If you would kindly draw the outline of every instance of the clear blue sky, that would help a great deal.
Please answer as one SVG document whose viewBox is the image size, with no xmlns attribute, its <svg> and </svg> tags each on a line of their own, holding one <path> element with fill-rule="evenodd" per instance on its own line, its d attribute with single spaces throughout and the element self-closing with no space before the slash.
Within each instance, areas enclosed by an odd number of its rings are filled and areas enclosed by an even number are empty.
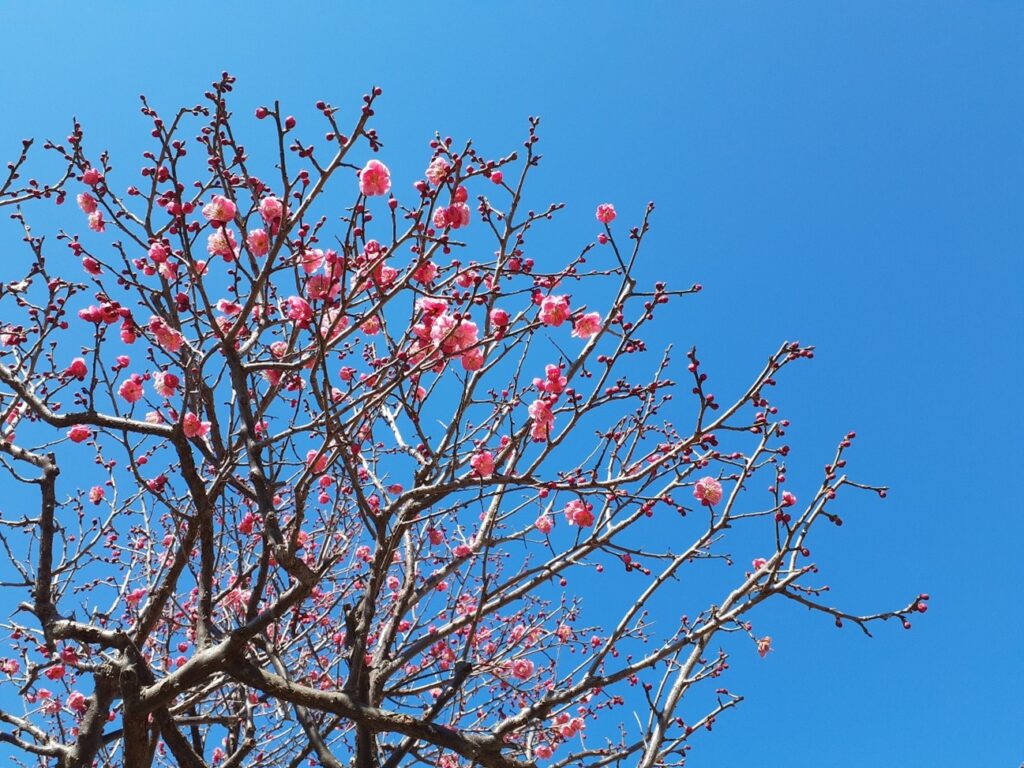
<svg viewBox="0 0 1024 768">
<path fill-rule="evenodd" d="M 1011 2 L 600 3 L 377 3 L 373 12 L 333 3 L 8 3 L 0 12 L 4 65 L 0 71 L 0 159 L 12 157 L 22 136 L 64 137 L 72 114 L 83 120 L 91 146 L 109 145 L 118 165 L 135 168 L 147 129 L 136 108 L 143 91 L 162 109 L 193 103 L 223 68 L 240 77 L 234 101 L 240 113 L 278 97 L 297 114 L 308 114 L 315 99 L 353 105 L 372 83 L 384 87 L 378 122 L 390 162 L 418 174 L 431 131 L 477 139 L 489 155 L 518 146 L 528 114 L 541 114 L 547 196 L 571 204 L 547 241 L 570 252 L 594 235 L 593 205 L 610 199 L 628 221 L 651 199 L 658 203 L 646 274 L 707 288 L 662 317 L 663 342 L 696 343 L 715 380 L 736 390 L 783 338 L 815 343 L 820 354 L 787 376 L 779 399 L 792 420 L 793 479 L 816 477 L 842 432 L 859 431 L 851 467 L 860 478 L 893 486 L 886 503 L 866 498 L 845 507 L 843 531 L 819 541 L 814 558 L 827 563 L 836 598 L 855 609 L 891 608 L 919 589 L 932 594 L 931 610 L 909 632 L 883 625 L 873 641 L 792 609 L 769 617 L 777 649 L 767 660 L 735 658 L 728 685 L 748 699 L 695 747 L 690 765 L 701 766 L 1015 766 L 1024 760 L 1024 630 L 1021 601 L 1023 523 L 1016 489 L 1024 462 L 1024 422 L 1020 400 L 1024 217 L 1024 4 Z M 4 227 L 4 264 L 13 261 L 10 228 Z"/>
</svg>

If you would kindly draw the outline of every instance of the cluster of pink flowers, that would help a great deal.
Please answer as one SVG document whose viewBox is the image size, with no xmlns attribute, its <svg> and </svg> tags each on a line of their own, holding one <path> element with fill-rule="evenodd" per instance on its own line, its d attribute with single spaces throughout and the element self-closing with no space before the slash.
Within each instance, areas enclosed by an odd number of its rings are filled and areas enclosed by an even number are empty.
<svg viewBox="0 0 1024 768">
<path fill-rule="evenodd" d="M 74 359 L 70 365 L 64 370 L 64 376 L 82 381 L 86 378 L 88 371 L 86 362 L 82 356 Z"/>
<path fill-rule="evenodd" d="M 528 409 L 528 413 L 532 420 L 531 429 L 531 438 L 535 441 L 544 441 L 550 438 L 554 425 L 554 415 L 551 409 L 550 403 L 543 397 L 532 402 Z"/>
<path fill-rule="evenodd" d="M 554 327 L 558 327 L 569 318 L 570 313 L 568 297 L 563 295 L 550 295 L 543 298 L 540 305 L 539 319 L 546 325 Z"/>
<path fill-rule="evenodd" d="M 285 316 L 299 327 L 304 328 L 308 327 L 313 317 L 313 312 L 311 306 L 304 298 L 297 296 L 291 296 L 285 300 Z"/>
<path fill-rule="evenodd" d="M 592 505 L 580 500 L 572 500 L 566 506 L 564 512 L 567 520 L 569 524 L 584 528 L 592 526 L 595 519 L 592 510 Z"/>
<path fill-rule="evenodd" d="M 187 438 L 205 437 L 208 433 L 210 428 L 210 421 L 201 421 L 199 416 L 192 412 L 187 412 L 182 419 L 182 424 L 183 432 Z"/>
<path fill-rule="evenodd" d="M 418 359 L 429 357 L 431 349 L 438 350 L 444 355 L 450 357 L 460 357 L 462 365 L 466 370 L 477 370 L 483 366 L 484 360 L 483 349 L 477 346 L 479 342 L 479 330 L 477 325 L 468 318 L 451 314 L 447 310 L 447 302 L 439 299 L 423 298 L 416 303 L 423 314 L 422 321 L 413 326 L 413 332 L 417 339 L 417 344 L 414 350 L 414 357 Z"/>
<path fill-rule="evenodd" d="M 173 353 L 178 352 L 184 341 L 183 335 L 177 330 L 172 328 L 161 318 L 157 316 L 152 316 L 148 323 L 148 328 L 150 332 L 154 337 L 158 345 L 166 351 Z"/>
<path fill-rule="evenodd" d="M 567 378 L 562 374 L 562 370 L 559 365 L 549 364 L 545 368 L 545 379 L 533 378 L 533 385 L 540 391 L 552 395 L 558 395 L 563 392 L 567 384 Z"/>
<path fill-rule="evenodd" d="M 168 398 L 174 395 L 180 383 L 179 377 L 172 373 L 164 371 L 159 371 L 153 375 L 153 386 L 158 395 Z"/>
</svg>

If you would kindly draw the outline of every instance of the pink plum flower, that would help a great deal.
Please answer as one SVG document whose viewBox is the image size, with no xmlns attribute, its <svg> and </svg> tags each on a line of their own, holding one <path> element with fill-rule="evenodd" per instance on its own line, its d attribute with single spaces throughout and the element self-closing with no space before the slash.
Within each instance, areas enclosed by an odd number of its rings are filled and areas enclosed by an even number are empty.
<svg viewBox="0 0 1024 768">
<path fill-rule="evenodd" d="M 597 206 L 596 212 L 595 214 L 598 221 L 604 224 L 610 224 L 615 219 L 617 214 L 613 205 L 609 203 L 604 203 Z"/>
<path fill-rule="evenodd" d="M 187 412 L 182 421 L 183 431 L 186 437 L 191 438 L 202 437 L 208 434 L 210 427 L 210 421 L 201 421 L 198 415 L 192 412 Z"/>
<path fill-rule="evenodd" d="M 380 160 L 371 159 L 359 173 L 359 185 L 361 193 L 368 196 L 386 195 L 391 188 L 390 171 Z"/>
<path fill-rule="evenodd" d="M 97 485 L 92 487 L 89 492 L 88 497 L 92 504 L 97 505 L 105 498 L 105 492 L 103 487 Z"/>
<path fill-rule="evenodd" d="M 723 493 L 721 484 L 713 478 L 709 477 L 704 477 L 697 481 L 694 487 L 693 496 L 706 506 L 713 506 L 721 501 Z"/>
<path fill-rule="evenodd" d="M 520 658 L 511 662 L 510 666 L 510 670 L 513 676 L 519 680 L 527 680 L 534 675 L 535 668 L 534 663 L 528 659 Z"/>
<path fill-rule="evenodd" d="M 84 192 L 77 195 L 77 202 L 81 210 L 87 215 L 91 214 L 97 210 L 98 204 L 95 198 L 94 198 L 88 193 Z"/>
<path fill-rule="evenodd" d="M 158 345 L 168 352 L 174 353 L 178 352 L 184 340 L 184 338 L 180 332 L 172 328 L 161 318 L 153 315 L 148 322 L 148 329 L 154 336 Z"/>
<path fill-rule="evenodd" d="M 270 248 L 270 242 L 269 237 L 266 231 L 262 229 L 254 229 L 248 232 L 246 243 L 251 253 L 255 256 L 259 257 L 266 256 Z"/>
<path fill-rule="evenodd" d="M 470 464 L 476 476 L 483 478 L 488 478 L 494 473 L 495 467 L 494 455 L 491 451 L 484 450 L 477 453 L 470 459 Z"/>
<path fill-rule="evenodd" d="M 202 208 L 202 213 L 207 220 L 216 225 L 222 225 L 234 219 L 237 212 L 237 207 L 233 201 L 221 195 L 214 195 L 211 201 Z"/>
<path fill-rule="evenodd" d="M 118 395 L 130 404 L 137 403 L 143 396 L 142 378 L 138 374 L 134 374 L 123 382 L 122 382 L 118 389 Z"/>
<path fill-rule="evenodd" d="M 79 357 L 74 359 L 70 365 L 64 370 L 64 376 L 68 377 L 72 377 L 80 381 L 84 380 L 88 372 L 86 361 L 81 357 Z"/>
<path fill-rule="evenodd" d="M 601 315 L 597 312 L 590 312 L 579 317 L 574 321 L 572 335 L 579 338 L 589 338 L 597 334 L 601 329 Z"/>
<path fill-rule="evenodd" d="M 534 526 L 536 529 L 545 534 L 549 534 L 554 525 L 554 519 L 547 515 L 541 515 L 535 521 Z"/>
<path fill-rule="evenodd" d="M 179 385 L 180 381 L 178 376 L 170 372 L 160 371 L 153 375 L 153 383 L 155 391 L 162 397 L 172 397 L 175 393 Z"/>
<path fill-rule="evenodd" d="M 565 514 L 568 522 L 573 525 L 583 528 L 592 526 L 594 522 L 594 516 L 592 510 L 592 506 L 580 500 L 573 500 L 566 505 Z"/>
<path fill-rule="evenodd" d="M 550 404 L 544 399 L 539 399 L 530 404 L 528 410 L 529 414 L 533 421 L 531 428 L 531 438 L 535 441 L 543 441 L 549 438 L 554 424 L 554 416 L 551 410 Z"/>
<path fill-rule="evenodd" d="M 80 715 L 85 713 L 88 708 L 88 704 L 87 699 L 84 694 L 76 690 L 71 692 L 68 696 L 66 702 L 67 708 L 73 712 Z"/>
<path fill-rule="evenodd" d="M 67 436 L 73 443 L 81 443 L 93 436 L 91 431 L 86 425 L 74 425 L 68 431 Z"/>
<path fill-rule="evenodd" d="M 105 229 L 105 223 L 102 211 L 100 210 L 95 210 L 88 215 L 88 225 L 90 229 L 101 234 Z"/>
<path fill-rule="evenodd" d="M 766 565 L 768 561 L 764 558 L 757 558 L 752 561 L 752 567 L 755 572 L 758 571 Z"/>
<path fill-rule="evenodd" d="M 272 195 L 261 200 L 259 206 L 260 216 L 273 233 L 277 233 L 284 216 L 284 207 L 282 201 Z"/>
<path fill-rule="evenodd" d="M 563 295 L 559 296 L 552 295 L 544 298 L 541 303 L 539 318 L 545 325 L 556 327 L 561 325 L 569 316 L 569 304 L 568 297 Z"/>
<path fill-rule="evenodd" d="M 796 496 L 792 492 L 788 491 L 784 491 L 782 495 L 782 500 L 781 505 L 784 507 L 789 507 L 795 505 L 797 501 Z"/>
<path fill-rule="evenodd" d="M 299 327 L 304 328 L 308 326 L 313 316 L 312 308 L 306 300 L 298 296 L 291 296 L 285 301 L 286 307 L 285 312 L 287 318 L 297 324 Z"/>
<path fill-rule="evenodd" d="M 766 636 L 757 640 L 757 650 L 760 657 L 764 659 L 771 650 L 772 642 L 771 636 Z"/>
</svg>

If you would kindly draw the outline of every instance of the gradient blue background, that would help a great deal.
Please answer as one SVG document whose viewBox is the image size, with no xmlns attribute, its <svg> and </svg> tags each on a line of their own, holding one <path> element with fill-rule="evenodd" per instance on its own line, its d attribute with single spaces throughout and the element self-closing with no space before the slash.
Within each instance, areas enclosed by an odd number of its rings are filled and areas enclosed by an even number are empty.
<svg viewBox="0 0 1024 768">
<path fill-rule="evenodd" d="M 1018 490 L 1024 463 L 1021 376 L 1024 114 L 1024 3 L 1014 2 L 859 2 L 747 3 L 484 3 L 378 4 L 365 8 L 283 3 L 8 4 L 1 10 L 0 159 L 12 157 L 22 136 L 64 137 L 73 113 L 84 122 L 90 147 L 108 146 L 123 169 L 136 169 L 149 126 L 138 116 L 136 96 L 145 91 L 163 111 L 194 102 L 223 68 L 240 77 L 233 102 L 241 114 L 277 97 L 298 115 L 310 115 L 316 98 L 352 106 L 372 83 L 384 88 L 377 121 L 390 163 L 405 175 L 420 173 L 430 132 L 473 137 L 492 155 L 518 147 L 528 114 L 542 114 L 543 194 L 571 205 L 546 234 L 546 245 L 570 253 L 595 234 L 594 204 L 613 200 L 624 222 L 638 218 L 647 199 L 658 203 L 644 276 L 707 286 L 699 297 L 676 303 L 663 318 L 661 342 L 695 343 L 723 396 L 739 389 L 782 338 L 815 343 L 820 354 L 787 375 L 778 397 L 792 421 L 792 478 L 812 482 L 845 430 L 859 431 L 850 467 L 858 478 L 893 485 L 887 502 L 855 497 L 842 511 L 847 525 L 817 541 L 814 558 L 826 563 L 836 599 L 860 611 L 896 606 L 920 589 L 932 593 L 931 611 L 909 631 L 881 626 L 874 641 L 794 609 L 774 613 L 758 627 L 774 636 L 777 649 L 766 661 L 737 653 L 727 684 L 748 699 L 695 746 L 691 766 L 1017 766 L 1024 758 L 1024 630 L 1020 594 L 1024 532 Z M 0 276 L 20 259 L 11 229 L 5 225 Z"/>
</svg>

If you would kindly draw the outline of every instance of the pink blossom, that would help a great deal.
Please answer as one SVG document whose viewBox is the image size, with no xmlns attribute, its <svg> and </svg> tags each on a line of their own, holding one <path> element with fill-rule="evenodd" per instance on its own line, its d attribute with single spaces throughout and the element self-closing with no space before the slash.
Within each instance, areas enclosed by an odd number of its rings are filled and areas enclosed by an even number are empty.
<svg viewBox="0 0 1024 768">
<path fill-rule="evenodd" d="M 554 395 L 562 394 L 567 384 L 567 377 L 563 376 L 561 366 L 553 364 L 548 364 L 545 368 L 545 379 L 535 378 L 532 383 L 537 387 L 539 391 Z"/>
<path fill-rule="evenodd" d="M 97 485 L 92 487 L 89 492 L 88 497 L 92 504 L 97 505 L 105 498 L 105 492 L 103 487 Z"/>
<path fill-rule="evenodd" d="M 77 202 L 81 210 L 88 215 L 97 210 L 98 204 L 95 198 L 87 192 L 77 194 Z"/>
<path fill-rule="evenodd" d="M 531 428 L 531 438 L 535 441 L 543 441 L 549 438 L 554 424 L 554 416 L 551 410 L 550 404 L 544 399 L 539 399 L 530 404 L 528 410 L 529 414 L 533 421 Z"/>
<path fill-rule="evenodd" d="M 371 158 L 359 173 L 359 185 L 361 193 L 368 196 L 383 195 L 388 193 L 391 188 L 390 172 L 386 166 L 378 160 Z"/>
<path fill-rule="evenodd" d="M 77 714 L 82 715 L 88 708 L 88 704 L 87 699 L 84 694 L 76 690 L 71 692 L 68 696 L 66 702 L 68 709 Z"/>
<path fill-rule="evenodd" d="M 76 378 L 80 381 L 84 380 L 88 372 L 86 361 L 81 357 L 79 357 L 74 359 L 70 365 L 64 370 L 64 376 Z"/>
<path fill-rule="evenodd" d="M 299 255 L 299 263 L 301 267 L 306 274 L 311 274 L 321 267 L 324 263 L 324 252 L 320 249 L 306 249 Z"/>
<path fill-rule="evenodd" d="M 568 297 L 563 295 L 558 296 L 552 295 L 544 298 L 541 303 L 539 318 L 545 325 L 556 327 L 561 325 L 569 316 L 569 304 Z"/>
<path fill-rule="evenodd" d="M 67 668 L 62 664 L 56 664 L 46 669 L 44 673 L 45 677 L 50 680 L 58 680 L 64 677 Z"/>
<path fill-rule="evenodd" d="M 768 563 L 767 559 L 763 558 L 755 558 L 752 562 L 752 567 L 755 572 L 759 571 L 762 568 Z"/>
<path fill-rule="evenodd" d="M 451 167 L 447 160 L 441 157 L 435 157 L 430 163 L 425 172 L 425 176 L 430 183 L 435 186 L 439 186 L 446 178 Z"/>
<path fill-rule="evenodd" d="M 130 404 L 133 404 L 139 401 L 143 396 L 142 378 L 137 374 L 133 374 L 131 377 L 122 382 L 118 389 L 118 395 Z"/>
<path fill-rule="evenodd" d="M 161 242 L 153 242 L 148 249 L 148 257 L 155 263 L 160 264 L 166 262 L 171 253 L 170 248 L 165 244 Z"/>
<path fill-rule="evenodd" d="M 100 233 L 105 230 L 105 223 L 102 211 L 100 210 L 95 210 L 88 215 L 88 225 L 91 230 Z"/>
<path fill-rule="evenodd" d="M 210 421 L 201 421 L 199 416 L 192 412 L 187 412 L 184 416 L 182 421 L 183 431 L 186 437 L 191 438 L 202 437 L 208 434 L 210 427 Z"/>
<path fill-rule="evenodd" d="M 273 196 L 268 196 L 260 201 L 259 208 L 260 215 L 266 225 L 270 228 L 272 233 L 277 233 L 284 216 L 284 207 L 282 201 Z"/>
<path fill-rule="evenodd" d="M 320 474 L 327 470 L 328 463 L 328 458 L 326 454 L 322 454 L 318 456 L 319 451 L 313 450 L 308 450 L 306 458 L 306 465 L 316 474 Z"/>
<path fill-rule="evenodd" d="M 250 251 L 254 256 L 261 257 L 268 254 L 270 247 L 270 240 L 266 231 L 262 229 L 254 229 L 249 231 L 246 242 Z"/>
<path fill-rule="evenodd" d="M 251 535 L 257 518 L 251 512 L 247 512 L 239 522 L 238 527 L 238 531 L 244 535 Z"/>
<path fill-rule="evenodd" d="M 495 467 L 494 455 L 491 451 L 484 450 L 475 454 L 470 460 L 470 464 L 473 469 L 474 474 L 482 478 L 488 478 L 494 473 Z"/>
<path fill-rule="evenodd" d="M 307 327 L 312 319 L 313 315 L 312 309 L 307 301 L 301 297 L 297 296 L 290 296 L 286 301 L 286 315 L 288 319 L 296 323 L 299 327 L 303 328 Z"/>
<path fill-rule="evenodd" d="M 464 369 L 468 371 L 475 371 L 482 368 L 485 361 L 485 357 L 482 349 L 476 348 L 465 352 L 461 357 L 461 363 Z"/>
<path fill-rule="evenodd" d="M 103 178 L 102 174 L 95 168 L 90 167 L 83 173 L 82 182 L 90 186 L 93 186 L 99 183 Z"/>
<path fill-rule="evenodd" d="M 91 431 L 86 425 L 73 425 L 67 433 L 67 437 L 74 443 L 81 443 L 93 436 Z"/>
<path fill-rule="evenodd" d="M 432 261 L 426 261 L 419 264 L 413 271 L 413 278 L 418 282 L 424 285 L 428 285 L 437 277 L 438 271 L 438 267 Z"/>
<path fill-rule="evenodd" d="M 490 317 L 492 324 L 499 328 L 503 328 L 508 325 L 510 318 L 509 314 L 506 310 L 499 308 L 495 308 L 491 310 Z"/>
<path fill-rule="evenodd" d="M 222 298 L 217 301 L 216 305 L 218 310 L 224 314 L 230 316 L 234 316 L 240 313 L 243 307 L 238 303 Z"/>
<path fill-rule="evenodd" d="M 597 334 L 601 329 L 601 315 L 597 312 L 590 312 L 579 317 L 574 321 L 572 335 L 579 338 L 589 338 Z"/>
<path fill-rule="evenodd" d="M 540 744 L 535 747 L 534 752 L 539 759 L 550 759 L 554 753 L 552 748 L 547 744 Z"/>
<path fill-rule="evenodd" d="M 157 394 L 163 397 L 172 397 L 175 393 L 179 385 L 180 381 L 177 375 L 164 371 L 160 371 L 153 375 L 153 385 Z"/>
<path fill-rule="evenodd" d="M 792 506 L 796 504 L 797 500 L 796 496 L 792 492 L 788 491 L 784 491 L 782 494 L 782 499 L 781 506 L 786 507 Z"/>
<path fill-rule="evenodd" d="M 721 501 L 723 493 L 721 484 L 713 478 L 709 477 L 704 477 L 697 481 L 694 487 L 693 495 L 705 506 L 713 506 Z"/>
<path fill-rule="evenodd" d="M 233 201 L 221 195 L 214 195 L 211 201 L 202 208 L 202 214 L 207 220 L 216 225 L 222 225 L 234 219 L 237 213 L 237 207 Z"/>
<path fill-rule="evenodd" d="M 534 663 L 528 659 L 520 658 L 511 662 L 510 667 L 510 671 L 515 678 L 521 680 L 527 680 L 534 675 L 535 668 Z"/>
<path fill-rule="evenodd" d="M 207 251 L 212 256 L 220 255 L 225 261 L 230 262 L 236 258 L 237 248 L 237 242 L 234 234 L 232 230 L 225 228 L 216 230 L 209 235 L 207 241 Z"/>
<path fill-rule="evenodd" d="M 144 587 L 140 587 L 128 593 L 125 597 L 126 602 L 130 605 L 137 606 L 147 594 L 148 590 Z"/>
<path fill-rule="evenodd" d="M 568 522 L 581 528 L 590 527 L 594 522 L 594 516 L 592 510 L 592 505 L 586 503 L 580 500 L 573 500 L 568 503 L 564 511 Z"/>
<path fill-rule="evenodd" d="M 471 215 L 469 207 L 465 203 L 459 202 L 451 205 L 447 208 L 445 212 L 447 223 L 452 229 L 458 229 L 466 226 L 470 223 Z"/>
<path fill-rule="evenodd" d="M 596 215 L 597 220 L 604 224 L 610 224 L 615 219 L 617 214 L 613 205 L 609 203 L 605 203 L 597 206 Z"/>
<path fill-rule="evenodd" d="M 553 518 L 545 514 L 543 514 L 537 518 L 534 523 L 534 527 L 542 533 L 547 534 L 551 531 L 554 526 L 554 522 Z"/>
<path fill-rule="evenodd" d="M 764 659 L 771 650 L 772 642 L 771 636 L 766 636 L 757 640 L 757 650 L 760 657 Z"/>
<path fill-rule="evenodd" d="M 184 338 L 180 332 L 172 328 L 161 318 L 153 315 L 148 322 L 148 329 L 154 336 L 158 344 L 165 350 L 172 353 L 178 352 L 184 340 Z"/>
</svg>

